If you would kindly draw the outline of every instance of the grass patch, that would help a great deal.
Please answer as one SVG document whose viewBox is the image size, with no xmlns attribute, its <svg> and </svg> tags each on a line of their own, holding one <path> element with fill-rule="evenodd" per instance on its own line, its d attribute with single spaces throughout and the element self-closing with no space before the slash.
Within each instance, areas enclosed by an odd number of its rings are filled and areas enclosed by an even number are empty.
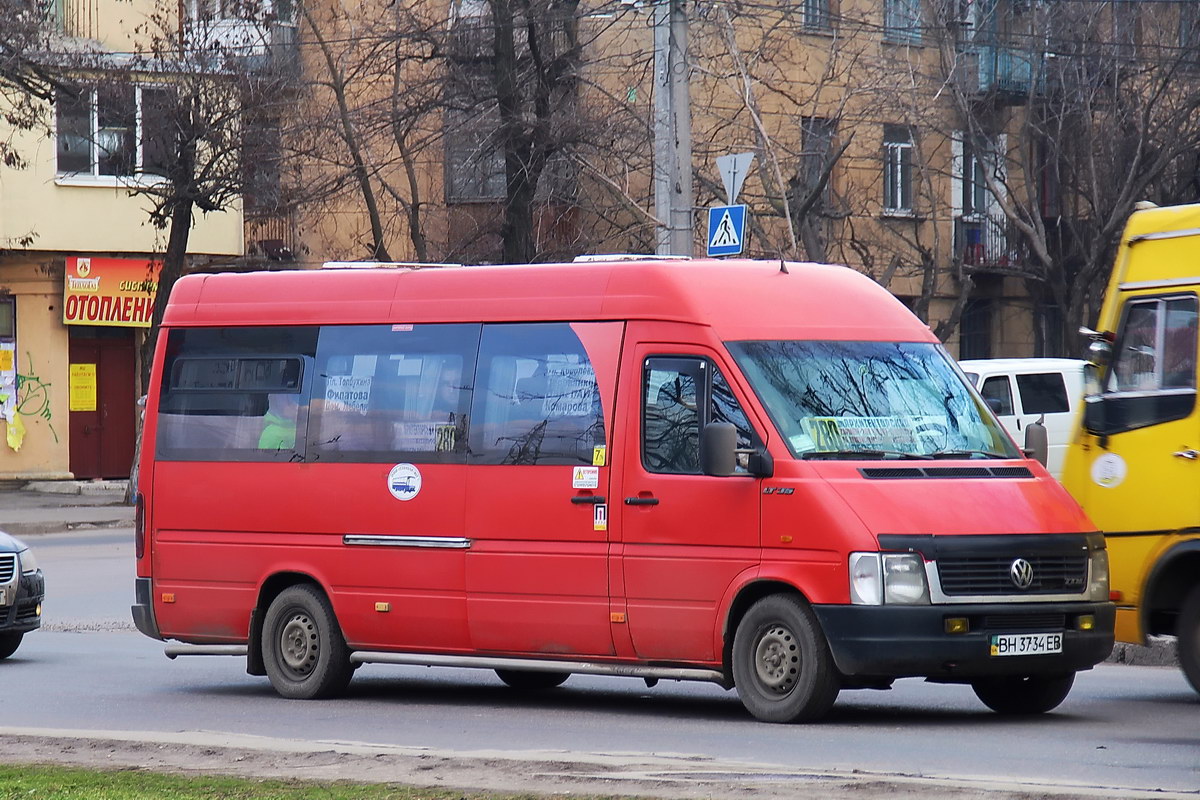
<svg viewBox="0 0 1200 800">
<path fill-rule="evenodd" d="M 48 766 L 0 766 L 0 800 L 544 800 L 551 796 L 478 793 L 417 788 L 392 784 L 361 784 L 350 782 L 295 781 L 205 776 L 182 776 L 135 770 L 106 771 Z M 573 794 L 571 800 L 587 800 Z"/>
</svg>

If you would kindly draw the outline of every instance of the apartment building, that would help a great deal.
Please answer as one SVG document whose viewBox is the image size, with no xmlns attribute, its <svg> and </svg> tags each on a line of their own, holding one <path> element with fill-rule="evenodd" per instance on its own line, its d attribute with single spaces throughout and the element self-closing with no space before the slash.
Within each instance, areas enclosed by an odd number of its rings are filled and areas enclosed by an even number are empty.
<svg viewBox="0 0 1200 800">
<path fill-rule="evenodd" d="M 152 223 L 153 200 L 135 190 L 165 180 L 171 142 L 161 100 L 172 91 L 169 75 L 133 67 L 161 8 L 149 0 L 60 0 L 48 5 L 30 4 L 44 35 L 29 57 L 57 67 L 53 101 L 34 104 L 40 115 L 32 128 L 0 130 L 21 163 L 0 166 L 0 431 L 0 478 L 117 478 L 128 475 L 134 451 L 139 344 L 148 326 L 167 232 Z M 230 259 L 243 254 L 243 217 L 239 202 L 223 210 L 196 214 L 187 249 L 197 259 Z"/>
<path fill-rule="evenodd" d="M 703 254 L 705 207 L 726 201 L 714 159 L 737 151 L 756 154 L 740 198 L 750 209 L 746 254 L 838 262 L 871 275 L 912 306 L 961 357 L 1056 355 L 1072 347 L 1068 334 L 1095 304 L 1096 265 L 1106 264 L 1118 220 L 1140 199 L 1187 201 L 1185 147 L 1153 165 L 1143 156 L 1195 141 L 1190 124 L 1150 98 L 1196 92 L 1195 53 L 1193 4 L 1019 0 L 745 0 L 687 4 L 692 158 L 696 204 L 694 253 Z M 654 68 L 655 4 L 627 0 L 517 4 L 453 0 L 445 4 L 319 3 L 311 24 L 300 26 L 307 100 L 299 116 L 327 148 L 303 148 L 302 184 L 342 187 L 307 209 L 302 261 L 366 258 L 466 262 L 569 258 L 577 253 L 654 251 L 654 95 L 665 86 Z M 1155 129 L 1127 136 L 1139 123 L 1119 110 L 1137 108 Z M 509 247 L 515 234 L 525 236 L 524 247 Z"/>
</svg>

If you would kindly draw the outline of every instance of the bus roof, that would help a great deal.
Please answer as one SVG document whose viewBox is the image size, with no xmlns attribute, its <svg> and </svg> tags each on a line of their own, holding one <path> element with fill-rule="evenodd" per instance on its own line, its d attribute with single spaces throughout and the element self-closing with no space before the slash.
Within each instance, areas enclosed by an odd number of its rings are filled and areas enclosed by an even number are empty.
<svg viewBox="0 0 1200 800">
<path fill-rule="evenodd" d="M 290 325 L 641 319 L 712 325 L 722 340 L 789 338 L 938 341 L 898 300 L 871 279 L 846 267 L 775 261 L 673 261 L 649 260 L 433 269 L 345 269 L 187 275 L 176 283 L 163 319 L 166 326 Z"/>
</svg>

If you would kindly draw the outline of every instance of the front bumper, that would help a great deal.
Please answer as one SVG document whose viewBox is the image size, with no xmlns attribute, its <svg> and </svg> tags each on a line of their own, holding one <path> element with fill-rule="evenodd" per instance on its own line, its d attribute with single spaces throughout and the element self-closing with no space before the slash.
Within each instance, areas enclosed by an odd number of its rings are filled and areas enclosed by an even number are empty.
<svg viewBox="0 0 1200 800">
<path fill-rule="evenodd" d="M 41 625 L 41 606 L 44 600 L 45 588 L 43 573 L 39 569 L 32 573 L 22 573 L 17 580 L 16 590 L 13 595 L 14 601 L 6 606 L 0 606 L 0 633 L 23 633 L 38 629 Z"/>
<path fill-rule="evenodd" d="M 1106 659 L 1113 649 L 1115 608 L 1112 603 L 1056 603 L 901 606 L 817 605 L 813 607 L 829 642 L 834 660 L 842 675 L 864 678 L 923 677 L 951 682 L 966 681 L 979 677 L 1006 675 L 1059 674 L 1086 669 Z M 1043 632 L 1064 632 L 1062 653 L 996 657 L 989 655 L 991 634 L 1038 633 Z M 945 634 L 945 618 L 964 617 L 970 621 L 969 633 Z M 1077 620 L 1084 615 L 1094 616 L 1095 628 L 1085 631 L 1077 630 Z"/>
</svg>

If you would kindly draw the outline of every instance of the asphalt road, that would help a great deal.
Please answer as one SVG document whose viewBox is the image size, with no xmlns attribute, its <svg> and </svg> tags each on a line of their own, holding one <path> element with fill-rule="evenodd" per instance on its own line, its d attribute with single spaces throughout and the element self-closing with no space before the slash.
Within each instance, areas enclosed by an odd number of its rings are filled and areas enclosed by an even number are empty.
<svg viewBox="0 0 1200 800">
<path fill-rule="evenodd" d="M 46 629 L 29 635 L 16 655 L 0 665 L 7 686 L 21 689 L 0 694 L 0 731 L 54 729 L 116 731 L 153 741 L 171 735 L 219 732 L 306 742 L 348 742 L 452 752 L 485 752 L 518 759 L 532 752 L 550 752 L 567 761 L 581 754 L 655 754 L 762 770 L 880 774 L 991 781 L 1115 791 L 1118 796 L 1153 790 L 1200 795 L 1200 700 L 1175 668 L 1104 665 L 1079 675 L 1073 693 L 1056 712 L 1034 719 L 1006 719 L 990 713 L 967 688 L 901 680 L 892 691 L 844 691 L 826 722 L 808 726 L 772 726 L 749 719 L 734 694 L 711 685 L 665 682 L 649 689 L 639 680 L 575 676 L 559 689 L 531 696 L 506 688 L 491 672 L 368 665 L 358 670 L 347 697 L 336 701 L 286 701 L 273 694 L 266 679 L 245 675 L 243 660 L 227 657 L 164 658 L 161 644 L 128 629 L 133 572 L 129 530 L 29 538 L 47 575 Z"/>
</svg>

